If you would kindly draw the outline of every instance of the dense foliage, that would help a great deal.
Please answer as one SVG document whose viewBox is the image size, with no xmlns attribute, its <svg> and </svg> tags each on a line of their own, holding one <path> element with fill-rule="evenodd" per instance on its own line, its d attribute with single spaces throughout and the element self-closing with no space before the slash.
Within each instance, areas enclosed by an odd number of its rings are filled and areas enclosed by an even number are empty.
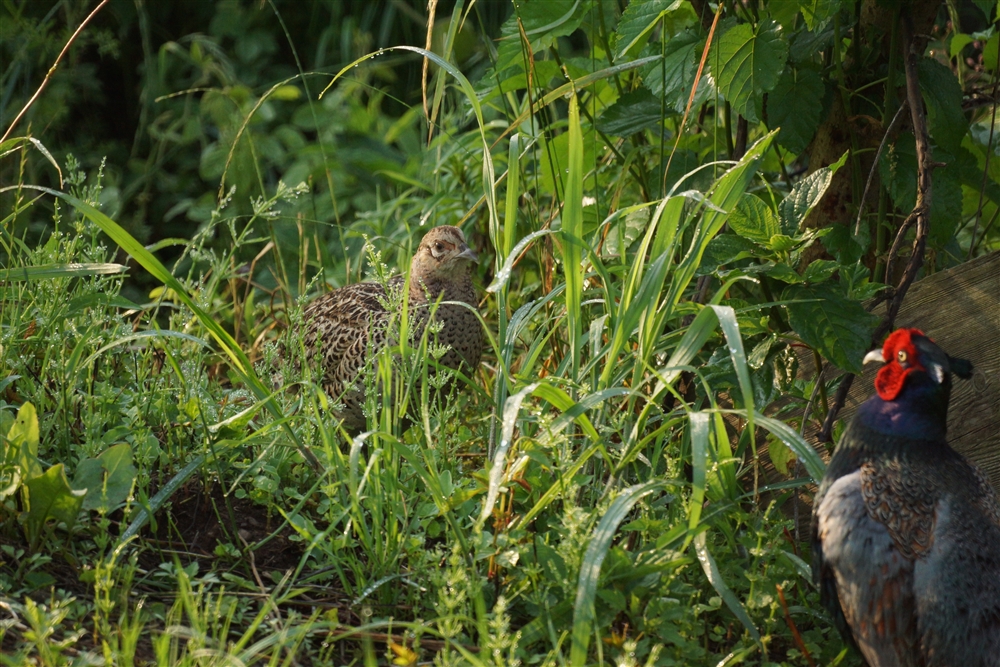
<svg viewBox="0 0 1000 667">
<path fill-rule="evenodd" d="M 935 162 L 925 274 L 1000 248 L 1000 191 L 995 112 L 998 60 L 995 2 L 703 2 L 692 0 L 538 0 L 514 2 L 109 2 L 80 33 L 49 80 L 45 74 L 94 3 L 25 0 L 0 7 L 3 62 L 0 158 L 0 357 L 0 639 L 2 664 L 258 663 L 496 665 L 858 664 L 818 605 L 803 551 L 809 484 L 823 474 L 822 458 L 805 439 L 825 417 L 841 371 L 857 371 L 879 319 L 863 305 L 899 280 L 914 231 L 898 231 L 918 200 L 917 144 L 906 107 L 901 25 L 912 25 Z M 384 350 L 369 391 L 370 430 L 354 439 L 339 429 L 301 353 L 302 308 L 309 298 L 334 286 L 404 270 L 423 230 L 438 224 L 459 224 L 480 256 L 481 311 L 491 340 L 483 367 L 450 401 L 432 397 L 423 378 L 432 339 Z M 44 91 L 11 126 L 44 79 Z M 906 251 L 889 252 L 898 233 Z"/>
</svg>

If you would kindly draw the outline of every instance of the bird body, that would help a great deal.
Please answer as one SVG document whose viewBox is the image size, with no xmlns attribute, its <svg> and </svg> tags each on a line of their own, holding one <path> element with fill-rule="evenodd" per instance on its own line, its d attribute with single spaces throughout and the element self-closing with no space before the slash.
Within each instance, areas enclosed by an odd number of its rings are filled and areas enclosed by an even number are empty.
<svg viewBox="0 0 1000 667">
<path fill-rule="evenodd" d="M 387 328 L 392 315 L 387 308 L 393 301 L 390 291 L 403 289 L 406 282 L 402 276 L 396 276 L 385 285 L 373 282 L 359 283 L 338 288 L 310 303 L 304 313 L 305 323 L 304 341 L 307 363 L 320 365 L 324 391 L 345 406 L 336 412 L 348 430 L 355 432 L 362 430 L 366 423 L 363 407 L 364 391 L 358 383 L 363 370 L 387 343 Z M 409 288 L 406 297 L 411 339 L 419 340 L 431 319 L 440 325 L 432 340 L 448 349 L 437 362 L 448 369 L 462 369 L 469 374 L 479 366 L 484 340 L 482 325 L 475 311 L 477 302 L 470 274 L 470 265 L 479 260 L 466 243 L 461 230 L 451 226 L 440 226 L 430 230 L 423 238 L 411 262 Z"/>
<path fill-rule="evenodd" d="M 813 568 L 823 600 L 845 638 L 856 645 L 871 667 L 1000 667 L 1000 503 L 984 474 L 948 445 L 945 436 L 951 372 L 969 378 L 972 365 L 950 357 L 916 328 L 894 331 L 883 348 L 865 358 L 885 360 L 875 384 L 878 392 L 862 405 L 841 438 L 817 493 L 813 515 Z"/>
</svg>

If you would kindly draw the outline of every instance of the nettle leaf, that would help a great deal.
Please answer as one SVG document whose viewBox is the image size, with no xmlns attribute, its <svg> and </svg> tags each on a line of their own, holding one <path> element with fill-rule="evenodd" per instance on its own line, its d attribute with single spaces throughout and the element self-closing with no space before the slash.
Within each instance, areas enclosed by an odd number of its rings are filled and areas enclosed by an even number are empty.
<svg viewBox="0 0 1000 667">
<path fill-rule="evenodd" d="M 621 15 L 616 32 L 615 60 L 620 60 L 627 52 L 640 49 L 642 43 L 662 16 L 677 9 L 683 4 L 683 0 L 632 0 Z"/>
<path fill-rule="evenodd" d="M 819 201 L 827 189 L 834 175 L 846 162 L 847 152 L 837 162 L 816 171 L 799 181 L 781 203 L 778 210 L 782 230 L 785 234 L 792 235 L 797 231 L 808 214 Z"/>
<path fill-rule="evenodd" d="M 801 11 L 806 24 L 809 30 L 814 30 L 818 27 L 820 27 L 840 10 L 842 5 L 842 0 L 805 0 L 799 2 Z"/>
<path fill-rule="evenodd" d="M 605 110 L 597 120 L 596 126 L 600 131 L 613 136 L 626 137 L 649 128 L 659 126 L 662 121 L 661 105 L 662 101 L 656 97 L 646 88 L 640 88 L 623 95 L 613 104 Z"/>
<path fill-rule="evenodd" d="M 720 91 L 736 112 L 753 122 L 758 121 L 755 108 L 763 93 L 773 90 L 785 65 L 788 54 L 788 45 L 780 25 L 771 19 L 760 22 L 756 30 L 749 24 L 737 24 L 721 35 L 710 56 L 710 63 L 721 63 L 718 70 L 713 73 Z"/>
<path fill-rule="evenodd" d="M 643 67 L 641 71 L 644 84 L 656 95 L 664 97 L 670 110 L 681 114 L 686 107 L 697 72 L 697 68 L 704 42 L 704 38 L 697 31 L 689 28 L 672 37 L 663 47 L 663 58 Z M 697 108 L 713 94 L 712 78 L 703 72 L 692 107 Z"/>
<path fill-rule="evenodd" d="M 755 244 L 750 240 L 732 233 L 723 233 L 712 239 L 707 246 L 697 273 L 699 276 L 711 273 L 721 266 L 743 259 L 754 257 L 757 249 Z"/>
<path fill-rule="evenodd" d="M 828 25 L 816 31 L 801 31 L 795 34 L 791 41 L 790 53 L 789 58 L 795 64 L 811 62 L 815 59 L 816 54 L 825 50 L 832 42 L 835 34 L 832 26 Z"/>
<path fill-rule="evenodd" d="M 811 262 L 806 268 L 802 275 L 806 282 L 814 284 L 826 281 L 841 267 L 837 261 L 818 259 Z"/>
<path fill-rule="evenodd" d="M 764 245 L 768 244 L 773 236 L 781 232 L 779 222 L 770 207 L 760 198 L 751 194 L 744 194 L 730 214 L 727 221 L 733 231 L 743 237 Z"/>
<path fill-rule="evenodd" d="M 771 266 L 769 266 L 765 272 L 772 278 L 779 280 L 788 284 L 799 284 L 805 281 L 804 277 L 799 274 L 795 269 L 788 265 L 783 263 L 778 263 Z"/>
<path fill-rule="evenodd" d="M 792 302 L 785 305 L 790 325 L 803 341 L 841 369 L 856 373 L 861 373 L 863 356 L 868 350 L 874 328 L 880 318 L 864 310 L 860 303 L 844 296 L 837 284 L 829 283 L 805 286 L 793 285 L 784 290 L 781 299 Z"/>
<path fill-rule="evenodd" d="M 862 225 L 861 230 L 861 237 L 855 238 L 850 224 L 836 224 L 829 227 L 830 231 L 822 241 L 823 247 L 841 264 L 853 264 L 859 261 L 868 246 L 868 226 Z"/>
<path fill-rule="evenodd" d="M 771 0 L 768 6 L 771 16 L 787 29 L 794 27 L 795 19 L 800 11 L 809 30 L 812 31 L 826 23 L 841 8 L 842 0 Z"/>
<path fill-rule="evenodd" d="M 555 38 L 572 34 L 581 24 L 583 14 L 580 10 L 581 0 L 523 0 L 516 5 L 516 10 L 501 27 L 501 36 L 497 51 L 497 60 L 494 66 L 494 71 L 501 72 L 510 67 L 522 63 L 521 27 L 531 44 L 533 52 L 537 53 L 553 43 Z"/>
<path fill-rule="evenodd" d="M 780 144 L 794 153 L 800 153 L 807 147 L 819 125 L 822 114 L 825 85 L 818 73 L 810 69 L 796 70 L 787 68 L 782 74 L 777 84 L 767 97 L 767 124 L 770 129 L 781 127 L 777 140 Z"/>
<path fill-rule="evenodd" d="M 963 91 L 955 75 L 949 67 L 932 58 L 924 57 L 920 62 L 918 68 L 920 87 L 927 105 L 930 134 L 938 145 L 953 152 L 958 149 L 968 130 L 968 122 L 962 107 Z"/>
</svg>

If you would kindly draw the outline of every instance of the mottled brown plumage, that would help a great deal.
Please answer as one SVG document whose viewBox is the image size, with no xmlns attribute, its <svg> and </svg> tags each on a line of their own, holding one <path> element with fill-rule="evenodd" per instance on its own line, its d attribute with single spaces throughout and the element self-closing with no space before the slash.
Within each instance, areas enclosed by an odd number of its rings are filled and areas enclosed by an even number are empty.
<svg viewBox="0 0 1000 667">
<path fill-rule="evenodd" d="M 356 432 L 364 428 L 366 421 L 363 411 L 364 391 L 358 377 L 386 343 L 388 323 L 391 315 L 385 307 L 393 301 L 384 286 L 378 283 L 364 282 L 339 288 L 313 301 L 305 310 L 306 328 L 304 338 L 307 362 L 321 367 L 323 390 L 344 408 L 336 412 L 348 430 Z M 483 330 L 476 313 L 462 305 L 444 302 L 461 302 L 476 307 L 477 302 L 470 274 L 470 265 L 479 260 L 468 246 L 460 229 L 452 226 L 440 226 L 430 230 L 423 238 L 411 262 L 409 291 L 407 297 L 411 340 L 419 341 L 433 312 L 435 321 L 441 325 L 435 341 L 449 349 L 437 362 L 444 367 L 460 369 L 469 376 L 479 366 L 484 340 Z M 401 275 L 389 281 L 389 289 L 402 290 L 405 282 Z"/>
</svg>

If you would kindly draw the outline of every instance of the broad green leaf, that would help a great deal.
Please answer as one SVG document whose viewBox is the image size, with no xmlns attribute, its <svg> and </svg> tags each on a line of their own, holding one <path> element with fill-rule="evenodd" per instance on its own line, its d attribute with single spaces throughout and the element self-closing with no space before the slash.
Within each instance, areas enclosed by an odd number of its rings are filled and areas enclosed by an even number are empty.
<svg viewBox="0 0 1000 667">
<path fill-rule="evenodd" d="M 844 296 L 835 284 L 825 283 L 817 286 L 791 286 L 785 290 L 782 299 L 795 301 L 785 304 L 789 317 L 789 324 L 803 341 L 841 369 L 859 374 L 862 369 L 861 359 L 868 352 L 874 328 L 880 318 L 865 311 L 861 304 Z"/>
<path fill-rule="evenodd" d="M 847 153 L 845 152 L 838 161 L 826 167 L 817 170 L 799 181 L 781 203 L 779 207 L 779 217 L 784 235 L 794 235 L 798 230 L 808 214 L 820 200 L 831 182 L 834 175 L 846 161 Z"/>
<path fill-rule="evenodd" d="M 756 30 L 749 24 L 738 24 L 729 29 L 720 37 L 709 58 L 719 90 L 732 106 L 734 111 L 751 121 L 757 121 L 756 103 L 764 93 L 772 90 L 776 85 L 788 57 L 788 43 L 779 24 L 769 19 L 760 22 Z"/>
<path fill-rule="evenodd" d="M 962 33 L 956 33 L 952 35 L 949 45 L 949 56 L 952 58 L 960 57 L 962 51 L 967 45 L 971 44 L 974 40 L 970 35 Z"/>
<path fill-rule="evenodd" d="M 522 50 L 521 29 L 531 44 L 532 52 L 537 54 L 553 43 L 555 38 L 572 34 L 580 25 L 583 15 L 580 11 L 581 0 L 522 0 L 515 5 L 515 10 L 501 28 L 500 42 L 497 48 L 497 58 L 494 70 L 499 73 L 514 65 L 521 65 L 525 56 Z"/>
<path fill-rule="evenodd" d="M 624 490 L 612 503 L 596 527 L 582 559 L 573 614 L 573 626 L 570 665 L 582 667 L 587 664 L 587 652 L 592 626 L 595 616 L 595 603 L 601 568 L 619 525 L 628 515 L 635 503 L 645 496 L 664 487 L 666 482 L 655 480 L 632 486 Z"/>
<path fill-rule="evenodd" d="M 750 240 L 732 233 L 722 233 L 712 239 L 708 245 L 704 254 L 698 271 L 699 275 L 711 273 L 721 266 L 753 256 L 757 250 L 755 244 Z"/>
<path fill-rule="evenodd" d="M 737 234 L 765 246 L 775 234 L 781 233 L 779 222 L 771 209 L 762 199 L 752 194 L 744 194 L 730 214 L 728 220 L 729 227 Z"/>
<path fill-rule="evenodd" d="M 4 443 L 3 455 L 0 459 L 6 464 L 15 465 L 20 471 L 21 479 L 29 479 L 42 475 L 43 470 L 38 458 L 39 436 L 39 425 L 36 411 L 32 403 L 26 402 L 19 409 L 13 424 L 7 434 Z"/>
<path fill-rule="evenodd" d="M 798 3 L 807 27 L 811 31 L 815 30 L 841 10 L 842 0 L 803 0 Z"/>
<path fill-rule="evenodd" d="M 770 438 L 768 445 L 768 451 L 769 457 L 777 470 L 783 475 L 789 476 L 789 464 L 795 461 L 795 456 L 791 449 L 778 438 Z"/>
<path fill-rule="evenodd" d="M 44 474 L 24 481 L 27 491 L 29 507 L 25 524 L 30 540 L 34 541 L 40 536 L 45 524 L 51 520 L 65 523 L 68 529 L 73 527 L 79 514 L 85 492 L 73 490 L 70 486 L 63 467 L 61 463 L 51 467 Z"/>
<path fill-rule="evenodd" d="M 823 103 L 825 86 L 820 76 L 813 69 L 785 69 L 775 87 L 768 95 L 766 107 L 767 111 L 767 124 L 770 129 L 779 128 L 778 143 L 796 154 L 803 152 L 815 133 L 823 113 Z"/>
<path fill-rule="evenodd" d="M 995 17 L 994 12 L 997 6 L 997 0 L 973 0 L 976 6 L 982 10 L 987 21 L 997 18 Z"/>
<path fill-rule="evenodd" d="M 963 92 L 958 80 L 951 69 L 933 58 L 925 57 L 919 63 L 918 70 L 921 92 L 927 105 L 929 129 L 931 136 L 938 145 L 950 151 L 958 150 L 968 130 L 968 123 L 962 106 Z"/>
<path fill-rule="evenodd" d="M 668 12 L 676 10 L 682 5 L 682 0 L 632 0 L 628 4 L 619 21 L 616 33 L 615 59 L 618 60 L 635 47 L 641 48 L 640 41 L 651 32 L 660 18 Z"/>
<path fill-rule="evenodd" d="M 961 187 L 962 166 L 961 161 L 935 147 L 933 159 L 947 164 L 934 170 L 933 177 L 929 239 L 934 246 L 941 247 L 948 243 L 961 219 L 962 202 Z M 903 211 L 911 211 L 915 205 L 917 181 L 916 177 L 917 161 L 913 135 L 905 132 L 885 151 L 879 164 L 879 172 L 895 206 Z M 979 189 L 981 181 L 977 180 L 975 187 Z"/>
<path fill-rule="evenodd" d="M 137 472 L 133 463 L 131 446 L 122 442 L 105 450 L 99 457 L 82 460 L 77 467 L 73 482 L 73 489 L 87 492 L 83 502 L 83 510 L 97 510 L 105 514 L 114 509 L 127 499 Z"/>
<path fill-rule="evenodd" d="M 657 127 L 662 123 L 661 102 L 647 88 L 640 88 L 634 91 L 622 95 L 614 104 L 607 108 L 597 120 L 596 125 L 598 130 L 609 135 L 621 137 L 626 137 L 649 128 Z"/>
</svg>

